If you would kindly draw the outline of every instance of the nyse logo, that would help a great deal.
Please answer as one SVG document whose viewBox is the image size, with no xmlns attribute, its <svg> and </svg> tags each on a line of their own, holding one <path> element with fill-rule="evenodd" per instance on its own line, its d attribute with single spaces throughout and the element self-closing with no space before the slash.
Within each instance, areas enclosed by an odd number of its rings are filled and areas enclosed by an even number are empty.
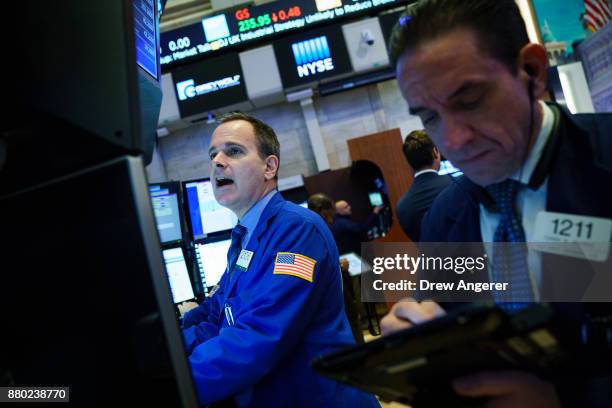
<svg viewBox="0 0 612 408">
<path fill-rule="evenodd" d="M 331 57 L 327 39 L 324 35 L 313 39 L 300 42 L 292 45 L 292 49 L 296 64 L 297 71 L 300 78 L 310 76 L 314 74 L 330 71 L 334 69 L 333 61 Z"/>
<path fill-rule="evenodd" d="M 240 81 L 241 75 L 234 75 L 217 80 L 204 83 L 199 85 L 195 85 L 194 80 L 191 79 L 177 83 L 176 86 L 178 97 L 180 101 L 217 91 L 234 86 L 240 85 Z"/>
</svg>

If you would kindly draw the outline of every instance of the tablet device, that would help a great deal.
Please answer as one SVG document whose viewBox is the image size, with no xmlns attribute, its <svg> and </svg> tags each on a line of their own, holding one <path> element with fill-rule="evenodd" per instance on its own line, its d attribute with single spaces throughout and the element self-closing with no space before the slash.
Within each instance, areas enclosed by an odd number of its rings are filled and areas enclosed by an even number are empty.
<svg viewBox="0 0 612 408">
<path fill-rule="evenodd" d="M 553 328 L 551 323 L 552 313 L 548 306 L 537 304 L 517 314 L 509 315 L 492 303 L 467 306 L 434 320 L 352 348 L 319 358 L 313 362 L 313 368 L 322 375 L 376 394 L 384 399 L 398 401 L 415 407 L 428 406 L 466 407 L 480 405 L 483 401 L 479 399 L 460 397 L 451 389 L 451 382 L 454 378 L 484 370 L 517 369 L 551 377 L 555 369 L 569 360 L 563 335 Z"/>
<path fill-rule="evenodd" d="M 362 274 L 362 273 L 371 271 L 371 266 L 366 262 L 359 256 L 354 252 L 344 254 L 340 255 L 340 259 L 345 258 L 349 263 L 349 269 L 348 271 L 350 276 L 357 276 Z"/>
</svg>

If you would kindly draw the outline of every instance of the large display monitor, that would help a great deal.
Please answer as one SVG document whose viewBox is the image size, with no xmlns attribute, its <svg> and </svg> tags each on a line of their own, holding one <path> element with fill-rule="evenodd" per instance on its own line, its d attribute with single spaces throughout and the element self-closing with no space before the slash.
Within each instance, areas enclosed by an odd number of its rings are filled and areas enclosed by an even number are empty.
<svg viewBox="0 0 612 408">
<path fill-rule="evenodd" d="M 18 272 L 4 273 L 5 279 L 0 287 L 0 320 L 3 325 L 3 350 L 10 350 L 9 354 L 2 353 L 2 369 L 16 385 L 40 385 L 69 387 L 70 406 L 112 406 L 120 399 L 130 406 L 198 407 L 161 251 L 149 198 L 143 162 L 140 158 L 126 156 L 20 193 L 0 198 L 0 224 L 9 239 L 2 248 L 15 259 L 23 260 Z M 39 244 L 31 241 L 31 230 L 39 230 Z"/>
<path fill-rule="evenodd" d="M 202 283 L 204 288 L 209 288 L 217 284 L 221 278 L 227 266 L 227 254 L 229 250 L 231 242 L 230 238 L 212 242 L 196 244 L 196 257 Z"/>
<path fill-rule="evenodd" d="M 187 117 L 211 111 L 217 109 L 247 101 L 248 97 L 238 53 L 232 53 L 182 66 L 172 72 L 173 79 L 175 86 L 178 105 L 181 117 Z"/>
<path fill-rule="evenodd" d="M 164 244 L 179 242 L 183 239 L 182 220 L 180 182 L 153 184 L 149 185 L 149 190 L 153 207 L 161 243 Z"/>
<path fill-rule="evenodd" d="M 189 300 L 195 299 L 193 288 L 189 275 L 189 271 L 185 259 L 182 247 L 163 249 L 163 256 L 174 303 L 177 304 Z"/>
<path fill-rule="evenodd" d="M 274 41 L 273 45 L 281 76 L 282 83 L 285 88 L 291 88 L 328 78 L 350 73 L 352 69 L 349 57 L 341 27 L 327 27 Z"/>
<path fill-rule="evenodd" d="M 184 187 L 188 209 L 192 236 L 194 240 L 199 240 L 208 237 L 209 235 L 233 229 L 237 222 L 237 217 L 232 211 L 220 205 L 215 199 L 210 179 L 205 179 L 189 181 L 184 183 Z"/>
</svg>

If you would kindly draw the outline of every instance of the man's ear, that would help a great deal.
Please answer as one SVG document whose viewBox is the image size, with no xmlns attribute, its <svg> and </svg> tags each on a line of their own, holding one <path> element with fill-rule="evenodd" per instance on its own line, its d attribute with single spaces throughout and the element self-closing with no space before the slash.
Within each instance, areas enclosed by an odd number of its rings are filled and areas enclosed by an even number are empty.
<svg viewBox="0 0 612 408">
<path fill-rule="evenodd" d="M 274 155 L 269 155 L 265 160 L 266 167 L 264 175 L 266 181 L 274 179 L 278 171 L 279 167 L 279 159 L 278 157 Z"/>
<path fill-rule="evenodd" d="M 534 98 L 537 99 L 541 98 L 544 94 L 546 90 L 546 86 L 548 69 L 548 59 L 545 48 L 539 44 L 529 43 L 520 50 L 517 64 L 519 78 L 520 77 L 524 78 L 527 84 L 531 83 Z"/>
<path fill-rule="evenodd" d="M 434 147 L 433 150 L 433 156 L 434 160 L 441 160 L 441 155 L 437 147 Z"/>
</svg>

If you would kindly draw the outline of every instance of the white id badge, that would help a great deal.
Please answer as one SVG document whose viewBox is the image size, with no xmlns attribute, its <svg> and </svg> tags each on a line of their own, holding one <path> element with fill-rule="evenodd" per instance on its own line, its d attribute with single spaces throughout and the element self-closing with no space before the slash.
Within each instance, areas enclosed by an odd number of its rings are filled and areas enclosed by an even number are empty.
<svg viewBox="0 0 612 408">
<path fill-rule="evenodd" d="M 533 241 L 536 251 L 551 253 L 602 262 L 607 260 L 609 251 L 612 231 L 612 220 L 604 218 L 562 213 L 541 211 L 536 217 L 535 232 Z M 573 243 L 576 245 L 563 245 L 567 243 Z"/>
<path fill-rule="evenodd" d="M 242 249 L 236 262 L 236 266 L 243 271 L 246 271 L 254 254 L 252 251 L 247 251 L 249 250 Z"/>
</svg>

